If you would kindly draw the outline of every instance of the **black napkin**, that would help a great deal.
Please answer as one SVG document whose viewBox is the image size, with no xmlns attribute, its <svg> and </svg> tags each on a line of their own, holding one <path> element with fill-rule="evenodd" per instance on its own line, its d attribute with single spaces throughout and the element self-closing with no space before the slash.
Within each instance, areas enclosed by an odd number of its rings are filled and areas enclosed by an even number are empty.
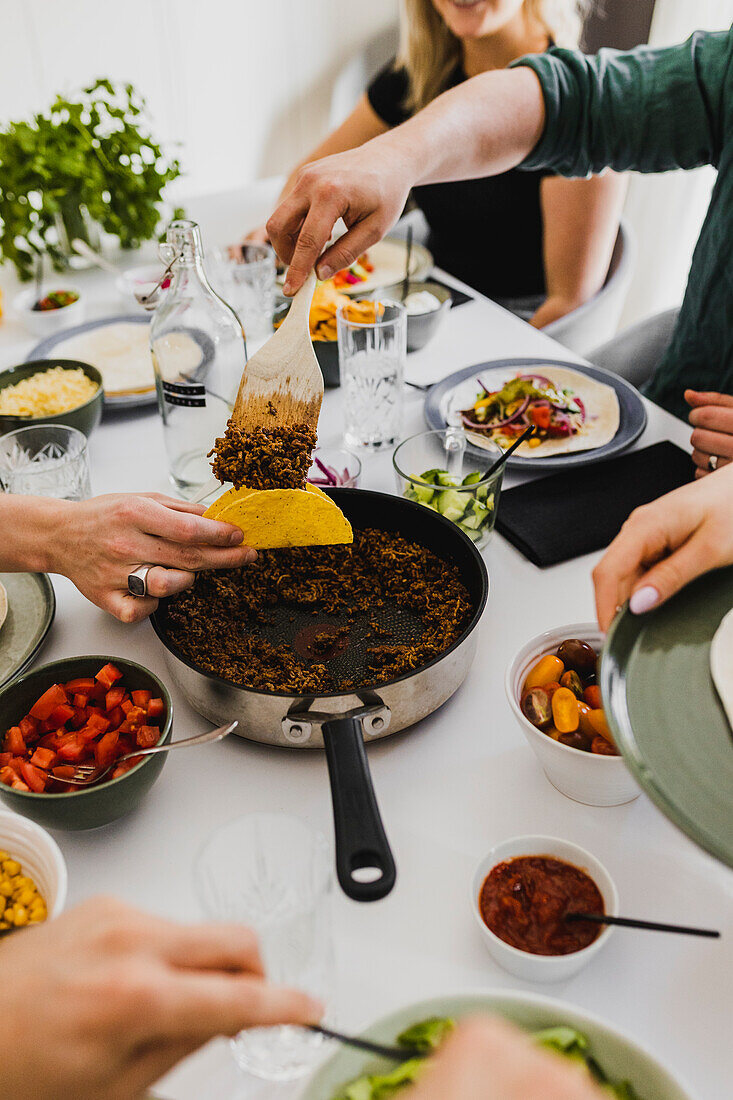
<svg viewBox="0 0 733 1100">
<path fill-rule="evenodd" d="M 550 566 L 604 548 L 610 543 L 633 510 L 692 480 L 694 468 L 689 454 L 670 442 L 664 441 L 610 460 L 580 467 L 537 479 L 507 491 L 501 495 L 496 525 L 497 530 L 532 562 L 541 567 Z"/>
</svg>

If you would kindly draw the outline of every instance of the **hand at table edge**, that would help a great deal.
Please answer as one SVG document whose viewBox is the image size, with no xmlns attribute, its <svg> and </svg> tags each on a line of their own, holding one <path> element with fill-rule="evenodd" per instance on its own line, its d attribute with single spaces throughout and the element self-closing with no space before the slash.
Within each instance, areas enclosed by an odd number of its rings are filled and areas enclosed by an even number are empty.
<svg viewBox="0 0 733 1100">
<path fill-rule="evenodd" d="M 304 993 L 270 985 L 265 978 L 255 935 L 242 925 L 218 923 L 188 925 L 159 918 L 111 898 L 98 897 L 86 901 L 51 921 L 13 933 L 0 943 L 0 1009 L 4 1023 L 3 1068 L 0 1083 L 1 1100 L 56 1100 L 60 1096 L 73 1096 L 75 1100 L 134 1100 L 180 1060 L 217 1035 L 233 1036 L 244 1027 L 316 1023 L 322 1015 L 322 1006 Z M 31 1042 L 32 1035 L 43 1035 L 43 1043 Z"/>
<path fill-rule="evenodd" d="M 527 1035 L 514 1025 L 494 1017 L 477 1016 L 462 1022 L 435 1055 L 431 1057 L 418 1084 L 405 1092 L 405 1100 L 446 1100 L 449 1096 L 468 1100 L 601 1100 L 602 1094 L 589 1079 L 587 1069 L 555 1054 L 538 1048 Z"/>
<path fill-rule="evenodd" d="M 46 498 L 0 494 L 0 526 L 7 535 L 0 550 L 0 570 L 48 572 L 67 576 L 90 601 L 124 622 L 137 622 L 155 611 L 158 599 L 190 588 L 199 570 L 237 568 L 256 560 L 256 551 L 244 545 L 242 531 L 235 526 L 203 517 L 204 506 L 153 494 L 110 494 L 76 502 Z M 149 596 L 136 598 L 128 592 L 127 577 L 142 565 L 152 565 L 147 578 Z"/>
<path fill-rule="evenodd" d="M 593 572 L 598 621 L 602 632 L 608 629 L 618 609 L 628 601 L 632 613 L 641 614 L 659 606 L 695 578 L 713 569 L 733 563 L 733 463 L 710 475 L 683 486 L 633 511 Z"/>
</svg>

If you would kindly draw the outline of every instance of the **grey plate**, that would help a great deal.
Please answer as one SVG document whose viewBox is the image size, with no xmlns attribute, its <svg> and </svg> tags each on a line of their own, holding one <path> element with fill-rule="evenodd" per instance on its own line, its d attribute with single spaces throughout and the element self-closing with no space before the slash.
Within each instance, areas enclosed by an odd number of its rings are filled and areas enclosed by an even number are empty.
<svg viewBox="0 0 733 1100">
<path fill-rule="evenodd" d="M 54 590 L 48 575 L 40 573 L 2 573 L 0 579 L 7 593 L 8 603 L 7 617 L 0 629 L 0 688 L 25 670 L 39 652 L 45 641 L 54 618 L 56 605 Z"/>
<path fill-rule="evenodd" d="M 647 413 L 642 399 L 636 389 L 623 379 L 598 367 L 566 361 L 537 358 L 517 358 L 486 361 L 466 368 L 433 385 L 425 398 L 424 413 L 426 422 L 432 430 L 446 428 L 446 415 L 452 393 L 457 386 L 476 375 L 484 375 L 493 370 L 505 372 L 531 367 L 558 366 L 576 371 L 612 387 L 617 394 L 620 412 L 619 428 L 613 440 L 601 447 L 571 454 L 534 458 L 512 456 L 507 461 L 507 466 L 527 470 L 542 470 L 548 472 L 587 465 L 612 457 L 631 446 L 646 428 Z M 486 455 L 485 451 L 469 443 L 468 448 L 472 453 Z"/>
<path fill-rule="evenodd" d="M 383 1017 L 361 1034 L 377 1042 L 392 1044 L 398 1034 L 409 1026 L 433 1016 L 445 1016 L 457 1019 L 482 1013 L 497 1014 L 530 1031 L 561 1025 L 576 1028 L 588 1037 L 593 1055 L 606 1073 L 615 1078 L 629 1080 L 644 1100 L 691 1100 L 691 1094 L 677 1082 L 669 1071 L 633 1040 L 593 1015 L 571 1005 L 530 992 L 491 990 L 482 993 L 443 996 L 412 1004 Z M 317 1070 L 302 1095 L 301 1100 L 332 1100 L 345 1083 L 364 1073 L 383 1073 L 395 1068 L 395 1064 L 349 1048 L 342 1047 Z"/>
<path fill-rule="evenodd" d="M 602 693 L 609 721 L 621 753 L 640 784 L 667 817 L 703 848 L 733 868 L 733 734 L 713 683 L 710 670 L 710 645 L 723 617 L 733 605 L 733 567 L 705 574 L 659 609 L 640 616 L 632 615 L 627 608 L 616 618 L 607 635 L 601 667 Z"/>
<path fill-rule="evenodd" d="M 26 358 L 26 362 L 38 359 L 53 358 L 53 352 L 57 345 L 70 338 L 98 328 L 118 323 L 136 323 L 150 325 L 149 315 L 133 314 L 122 314 L 94 320 L 63 330 L 42 341 L 31 350 Z M 157 397 L 155 387 L 149 390 L 114 394 L 105 391 L 104 398 L 105 406 L 116 409 L 132 408 L 146 406 L 156 403 Z"/>
</svg>

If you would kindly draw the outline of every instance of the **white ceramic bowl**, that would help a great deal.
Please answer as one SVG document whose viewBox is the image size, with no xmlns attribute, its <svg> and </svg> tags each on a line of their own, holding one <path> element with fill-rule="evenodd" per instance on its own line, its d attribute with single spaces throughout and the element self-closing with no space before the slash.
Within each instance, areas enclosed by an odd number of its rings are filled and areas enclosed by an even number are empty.
<svg viewBox="0 0 733 1100">
<path fill-rule="evenodd" d="M 482 1014 L 498 1015 L 531 1032 L 557 1026 L 576 1028 L 588 1038 L 593 1056 L 606 1073 L 618 1080 L 628 1079 L 643 1100 L 692 1100 L 691 1090 L 634 1039 L 584 1009 L 534 993 L 493 989 L 485 991 L 439 996 L 404 1006 L 382 1017 L 360 1033 L 363 1037 L 385 1044 L 393 1044 L 397 1035 L 417 1022 L 433 1017 L 450 1017 L 457 1020 Z M 328 1061 L 318 1069 L 306 1087 L 300 1100 L 327 1100 L 342 1091 L 344 1084 L 365 1073 L 386 1073 L 395 1067 L 393 1062 L 341 1045 Z"/>
<path fill-rule="evenodd" d="M 600 653 L 603 640 L 596 623 L 576 623 L 547 631 L 528 642 L 516 655 L 508 667 L 505 678 L 505 689 L 511 709 L 527 742 L 537 757 L 548 779 L 561 793 L 578 802 L 596 806 L 609 806 L 627 803 L 640 795 L 640 789 L 620 756 L 604 756 L 563 745 L 538 729 L 525 717 L 520 708 L 521 690 L 529 670 L 543 654 L 554 652 L 563 640 L 577 638 L 587 642 Z"/>
<path fill-rule="evenodd" d="M 63 856 L 57 844 L 41 826 L 13 812 L 0 811 L 0 849 L 6 851 L 22 865 L 23 873 L 31 877 L 46 903 L 49 919 L 58 916 L 64 908 L 67 892 L 67 870 Z"/>
<path fill-rule="evenodd" d="M 32 308 L 38 297 L 35 288 L 23 291 L 14 298 L 13 310 L 26 329 L 37 337 L 49 337 L 69 327 L 79 324 L 83 321 L 86 307 L 83 296 L 77 288 L 49 280 L 42 291 L 42 295 L 59 290 L 72 291 L 80 295 L 76 302 L 58 309 L 45 311 L 37 311 Z"/>
<path fill-rule="evenodd" d="M 481 917 L 479 905 L 479 896 L 486 877 L 497 864 L 516 857 L 536 855 L 553 857 L 574 865 L 587 873 L 594 881 L 603 897 L 605 914 L 617 916 L 619 911 L 618 893 L 614 882 L 605 867 L 591 853 L 579 846 L 561 839 L 542 835 L 528 835 L 512 838 L 495 846 L 479 864 L 474 874 L 471 889 L 471 905 L 486 947 L 496 962 L 509 972 L 528 981 L 549 982 L 565 980 L 577 972 L 591 960 L 606 943 L 613 931 L 612 926 L 605 926 L 596 939 L 586 947 L 569 954 L 548 956 L 534 954 L 520 950 L 507 943 L 490 930 Z"/>
</svg>

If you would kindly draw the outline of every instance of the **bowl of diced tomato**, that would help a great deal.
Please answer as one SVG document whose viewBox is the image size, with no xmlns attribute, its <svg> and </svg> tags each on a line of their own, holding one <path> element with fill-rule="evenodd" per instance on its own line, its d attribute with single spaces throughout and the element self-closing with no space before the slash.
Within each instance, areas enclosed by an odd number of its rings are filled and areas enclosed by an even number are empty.
<svg viewBox="0 0 733 1100">
<path fill-rule="evenodd" d="M 56 661 L 29 672 L 0 691 L 0 798 L 16 811 L 51 829 L 82 830 L 106 825 L 133 810 L 156 781 L 168 754 L 161 754 L 118 762 L 119 758 L 137 749 L 166 743 L 171 739 L 173 710 L 171 698 L 164 684 L 151 671 L 127 659 L 101 656 L 83 656 Z M 96 783 L 81 788 L 66 783 L 80 763 L 112 768 Z"/>
</svg>

